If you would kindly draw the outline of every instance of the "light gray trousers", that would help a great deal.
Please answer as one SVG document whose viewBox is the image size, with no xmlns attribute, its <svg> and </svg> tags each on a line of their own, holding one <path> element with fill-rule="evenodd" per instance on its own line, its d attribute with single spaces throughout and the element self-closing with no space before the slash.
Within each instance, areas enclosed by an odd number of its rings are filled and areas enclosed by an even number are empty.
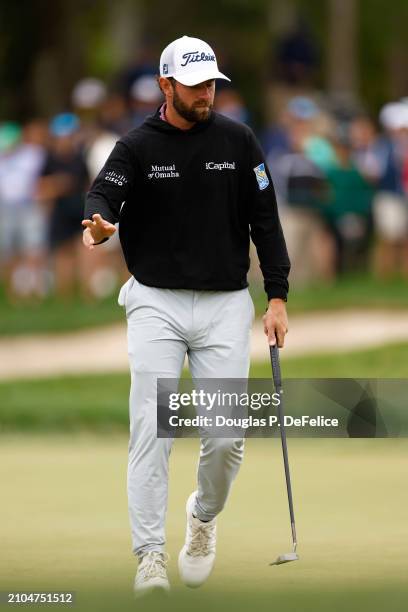
<svg viewBox="0 0 408 612">
<path fill-rule="evenodd" d="M 250 335 L 254 314 L 252 299 L 247 289 L 232 291 L 205 291 L 160 289 L 143 285 L 132 277 L 121 289 L 118 302 L 126 308 L 128 326 L 128 347 L 131 376 L 130 405 L 130 430 L 128 476 L 128 497 L 133 553 L 139 557 L 152 550 L 163 551 L 165 543 L 165 520 L 168 490 L 168 463 L 173 440 L 157 438 L 157 378 L 180 378 L 187 352 L 192 380 L 203 378 L 248 378 Z M 195 513 L 201 520 L 211 520 L 222 510 L 243 457 L 244 443 L 242 439 L 202 438 L 198 469 L 198 491 Z"/>
</svg>

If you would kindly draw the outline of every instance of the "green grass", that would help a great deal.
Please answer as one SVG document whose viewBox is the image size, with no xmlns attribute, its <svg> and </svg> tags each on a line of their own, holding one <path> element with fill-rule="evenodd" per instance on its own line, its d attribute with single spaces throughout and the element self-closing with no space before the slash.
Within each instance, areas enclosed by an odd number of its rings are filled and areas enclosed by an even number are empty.
<svg viewBox="0 0 408 612">
<path fill-rule="evenodd" d="M 4 430 L 31 431 L 76 430 L 87 429 L 100 432 L 125 431 L 128 427 L 128 414 L 129 374 L 114 374 L 92 375 L 43 379 L 0 382 L 0 428 Z M 369 350 L 342 354 L 313 356 L 298 358 L 285 359 L 283 350 L 282 371 L 285 378 L 326 377 L 383 378 L 392 377 L 403 378 L 408 377 L 408 344 L 397 344 Z M 270 378 L 270 363 L 252 363 L 250 375 L 255 378 Z"/>
<path fill-rule="evenodd" d="M 5 301 L 4 297 L 0 297 L 0 337 L 17 335 L 66 332 L 109 324 L 124 320 L 124 313 L 122 308 L 118 306 L 116 295 L 94 302 L 85 302 L 76 297 L 68 302 L 62 302 L 55 299 L 48 299 L 41 303 L 11 305 Z"/>
<path fill-rule="evenodd" d="M 288 304 L 288 313 L 297 313 L 324 310 L 331 310 L 351 308 L 382 308 L 399 309 L 408 307 L 408 300 L 407 279 L 397 278 L 386 281 L 381 281 L 369 275 L 357 274 L 350 274 L 339 278 L 333 285 L 318 284 L 301 289 L 290 289 Z M 261 286 L 256 285 L 251 288 L 251 292 L 258 315 L 263 314 L 266 306 L 265 294 Z"/>
<path fill-rule="evenodd" d="M 89 429 L 101 432 L 128 429 L 128 399 L 130 379 L 129 374 L 110 374 L 27 380 L 4 382 L 0 382 L 0 424 L 3 429 L 14 429 L 22 431 L 39 430 L 72 430 Z"/>
<path fill-rule="evenodd" d="M 4 294 L 0 294 L 0 336 L 20 335 L 30 333 L 47 333 L 64 332 L 98 326 L 124 320 L 123 309 L 118 306 L 116 295 L 94 303 L 87 303 L 76 298 L 68 303 L 62 303 L 54 299 L 49 299 L 42 303 L 21 305 L 11 305 L 5 302 Z M 317 285 L 302 289 L 294 289 L 290 292 L 288 304 L 288 313 L 296 313 L 332 309 L 357 308 L 406 308 L 408 304 L 408 293 L 405 279 L 396 279 L 386 282 L 380 282 L 366 275 L 350 275 L 340 278 L 333 286 Z M 264 313 L 266 304 L 266 296 L 261 284 L 253 284 L 250 290 L 255 303 L 256 310 L 258 317 Z"/>
<path fill-rule="evenodd" d="M 283 376 L 289 378 L 305 378 L 309 377 L 340 378 L 344 377 L 359 378 L 408 378 L 408 344 L 402 343 L 385 345 L 381 347 L 343 353 L 309 355 L 304 357 L 284 358 L 284 348 L 281 352 L 283 365 L 282 370 Z M 253 363 L 250 374 L 255 377 L 268 377 L 270 373 L 270 363 Z"/>
<path fill-rule="evenodd" d="M 155 598 L 134 602 L 131 593 L 136 564 L 131 555 L 126 493 L 127 436 L 99 438 L 90 435 L 34 437 L 14 435 L 3 437 L 0 449 L 0 480 L 2 484 L 2 506 L 0 572 L 0 590 L 74 590 L 77 596 L 77 611 L 129 611 L 134 610 L 203 611 L 212 610 L 302 612 L 403 612 L 408 597 L 406 545 L 408 530 L 406 515 L 408 488 L 404 486 L 408 465 L 408 440 L 290 440 L 289 446 L 299 544 L 300 561 L 277 567 L 268 566 L 277 555 L 290 549 L 290 532 L 280 446 L 278 440 L 251 440 L 247 442 L 244 462 L 225 509 L 218 520 L 218 545 L 216 566 L 207 584 L 198 590 L 189 590 L 181 584 L 177 570 L 177 557 L 184 538 L 184 502 L 195 486 L 198 445 L 196 440 L 176 440 L 170 460 L 170 486 L 167 519 L 167 549 L 170 555 L 169 576 L 174 591 L 169 598 Z"/>
</svg>

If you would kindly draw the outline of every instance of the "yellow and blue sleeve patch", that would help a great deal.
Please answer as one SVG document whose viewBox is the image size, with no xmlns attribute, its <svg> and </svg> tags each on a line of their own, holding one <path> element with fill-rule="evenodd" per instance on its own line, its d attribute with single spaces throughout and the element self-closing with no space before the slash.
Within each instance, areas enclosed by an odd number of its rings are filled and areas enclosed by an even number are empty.
<svg viewBox="0 0 408 612">
<path fill-rule="evenodd" d="M 265 164 L 261 163 L 253 169 L 255 173 L 258 184 L 260 190 L 263 190 L 267 188 L 269 184 L 269 180 L 265 169 Z"/>
</svg>

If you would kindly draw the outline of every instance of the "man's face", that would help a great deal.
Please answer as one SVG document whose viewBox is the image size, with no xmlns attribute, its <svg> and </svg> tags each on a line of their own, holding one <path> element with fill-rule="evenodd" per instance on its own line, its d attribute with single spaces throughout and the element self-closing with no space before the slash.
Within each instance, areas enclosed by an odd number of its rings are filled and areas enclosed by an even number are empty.
<svg viewBox="0 0 408 612">
<path fill-rule="evenodd" d="M 176 81 L 173 81 L 173 105 L 178 114 L 187 121 L 192 122 L 199 122 L 207 120 L 213 106 L 215 90 L 215 80 L 213 79 L 191 86 L 186 86 Z"/>
</svg>

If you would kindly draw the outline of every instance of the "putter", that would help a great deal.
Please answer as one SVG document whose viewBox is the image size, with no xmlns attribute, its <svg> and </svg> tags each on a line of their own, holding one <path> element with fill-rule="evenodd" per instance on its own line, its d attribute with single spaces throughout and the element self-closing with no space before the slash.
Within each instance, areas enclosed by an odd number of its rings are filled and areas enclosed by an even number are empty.
<svg viewBox="0 0 408 612">
<path fill-rule="evenodd" d="M 292 552 L 279 555 L 277 559 L 269 565 L 278 565 L 289 562 L 298 560 L 299 557 L 296 551 L 297 547 L 297 541 L 295 523 L 293 504 L 291 483 L 289 465 L 283 409 L 283 394 L 279 355 L 279 350 L 277 344 L 270 346 L 270 354 L 275 391 L 279 393 L 280 397 L 280 402 L 278 405 L 278 415 L 283 456 L 286 481 L 287 492 L 291 525 L 292 538 L 293 548 Z"/>
</svg>

